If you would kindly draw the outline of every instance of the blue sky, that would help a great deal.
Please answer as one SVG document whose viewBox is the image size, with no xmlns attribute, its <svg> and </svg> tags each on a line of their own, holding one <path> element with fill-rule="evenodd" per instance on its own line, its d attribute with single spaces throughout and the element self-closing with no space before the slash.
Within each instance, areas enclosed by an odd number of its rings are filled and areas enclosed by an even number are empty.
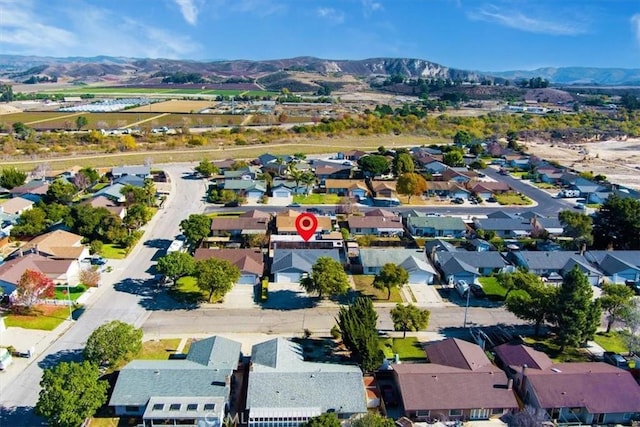
<svg viewBox="0 0 640 427">
<path fill-rule="evenodd" d="M 360 59 L 376 57 L 409 57 L 425 59 L 456 68 L 490 71 L 529 69 L 546 66 L 582 66 L 640 68 L 640 0 L 0 0 L 0 53 L 53 56 L 93 56 L 98 55 L 172 58 L 206 60 L 223 59 L 274 59 L 301 56 L 313 56 L 330 59 Z"/>
</svg>

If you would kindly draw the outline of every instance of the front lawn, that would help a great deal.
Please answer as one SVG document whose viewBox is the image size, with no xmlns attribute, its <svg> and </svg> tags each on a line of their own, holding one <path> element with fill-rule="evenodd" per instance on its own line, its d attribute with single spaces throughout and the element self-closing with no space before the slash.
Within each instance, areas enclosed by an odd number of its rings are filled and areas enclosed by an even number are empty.
<svg viewBox="0 0 640 427">
<path fill-rule="evenodd" d="M 507 290 L 499 284 L 495 277 L 481 277 L 477 280 L 482 284 L 485 294 L 491 299 L 499 301 L 503 301 L 505 298 Z M 520 293 L 525 291 L 516 290 L 512 290 L 509 294 L 515 294 Z"/>
<path fill-rule="evenodd" d="M 307 195 L 293 195 L 293 202 L 295 203 L 311 205 L 329 204 L 334 205 L 339 203 L 342 197 L 336 194 L 314 194 Z"/>
<path fill-rule="evenodd" d="M 67 300 L 70 293 L 70 300 L 75 301 L 86 291 L 86 287 L 82 285 L 78 285 L 73 287 L 59 286 L 55 286 L 55 295 L 54 299 L 59 300 Z"/>
<path fill-rule="evenodd" d="M 566 347 L 564 352 L 560 353 L 560 346 L 554 341 L 553 337 L 545 336 L 547 337 L 528 337 L 524 338 L 525 343 L 531 346 L 535 349 L 543 352 L 549 356 L 554 363 L 575 362 L 587 362 L 591 360 L 588 353 L 585 349 L 570 347 Z"/>
<path fill-rule="evenodd" d="M 495 194 L 494 196 L 497 202 L 501 205 L 510 205 L 523 206 L 530 205 L 534 202 L 526 196 L 521 194 L 511 193 L 505 193 L 503 194 Z"/>
<path fill-rule="evenodd" d="M 111 259 L 124 259 L 128 253 L 128 249 L 125 248 L 118 244 L 106 243 L 102 245 L 100 253 L 104 258 Z"/>
<path fill-rule="evenodd" d="M 137 355 L 136 359 L 159 360 L 168 360 L 171 354 L 175 353 L 181 341 L 180 337 L 173 339 L 161 339 L 142 342 L 142 351 Z"/>
<path fill-rule="evenodd" d="M 422 345 L 416 337 L 408 337 L 404 338 L 393 338 L 381 339 L 378 344 L 385 354 L 385 358 L 393 358 L 395 354 L 398 354 L 401 361 L 422 362 L 426 362 L 426 355 Z"/>
<path fill-rule="evenodd" d="M 628 333 L 624 331 L 619 332 L 613 331 L 609 333 L 601 332 L 596 333 L 594 340 L 595 342 L 607 351 L 611 351 L 617 353 L 621 353 L 626 354 L 629 350 L 626 340 L 628 337 Z"/>
<path fill-rule="evenodd" d="M 69 306 L 62 306 L 42 305 L 34 308 L 33 314 L 28 315 L 14 314 L 10 314 L 4 318 L 5 326 L 10 327 L 21 327 L 27 329 L 35 329 L 51 331 L 61 324 L 65 320 L 69 318 Z"/>
<path fill-rule="evenodd" d="M 541 189 L 561 189 L 558 186 L 550 183 L 542 182 L 538 182 L 534 183 L 535 186 Z"/>
<path fill-rule="evenodd" d="M 366 296 L 372 299 L 373 301 L 397 303 L 402 303 L 403 301 L 399 288 L 392 288 L 390 299 L 387 299 L 387 289 L 382 290 L 376 289 L 372 284 L 375 276 L 371 275 L 352 275 L 356 290 L 361 296 Z"/>
</svg>

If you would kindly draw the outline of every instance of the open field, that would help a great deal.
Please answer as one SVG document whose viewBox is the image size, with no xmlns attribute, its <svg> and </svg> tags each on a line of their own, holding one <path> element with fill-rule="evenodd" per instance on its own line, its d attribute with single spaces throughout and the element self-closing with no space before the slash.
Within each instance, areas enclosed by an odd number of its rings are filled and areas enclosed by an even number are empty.
<svg viewBox="0 0 640 427">
<path fill-rule="evenodd" d="M 75 130 L 75 121 L 78 116 L 83 116 L 87 118 L 87 124 L 84 129 L 93 129 L 123 127 L 136 122 L 150 119 L 158 116 L 158 114 L 150 113 L 130 113 L 126 112 L 106 113 L 79 113 L 57 112 L 21 112 L 23 113 L 9 114 L 0 116 L 0 122 L 10 127 L 13 123 L 20 122 L 37 130 L 44 129 L 64 129 Z"/>
<path fill-rule="evenodd" d="M 629 139 L 624 141 L 612 140 L 597 142 L 591 142 L 567 144 L 568 143 L 553 144 L 547 141 L 536 140 L 525 144 L 528 152 L 542 158 L 553 161 L 580 171 L 592 171 L 594 175 L 603 174 L 612 182 L 633 188 L 640 189 L 640 181 L 638 177 L 640 170 L 640 139 Z"/>
<path fill-rule="evenodd" d="M 130 109 L 126 111 L 133 112 L 169 113 L 188 113 L 195 112 L 207 108 L 212 107 L 213 103 L 212 101 L 186 100 L 169 100 L 166 101 L 155 103 Z"/>
<path fill-rule="evenodd" d="M 62 89 L 41 92 L 45 94 L 52 94 L 66 96 L 81 95 L 86 94 L 122 96 L 132 96 L 139 95 L 143 96 L 182 95 L 232 96 L 242 96 L 261 97 L 278 95 L 277 92 L 254 90 L 242 90 L 189 88 L 158 88 L 136 87 L 101 87 L 82 86 L 78 87 Z"/>
</svg>

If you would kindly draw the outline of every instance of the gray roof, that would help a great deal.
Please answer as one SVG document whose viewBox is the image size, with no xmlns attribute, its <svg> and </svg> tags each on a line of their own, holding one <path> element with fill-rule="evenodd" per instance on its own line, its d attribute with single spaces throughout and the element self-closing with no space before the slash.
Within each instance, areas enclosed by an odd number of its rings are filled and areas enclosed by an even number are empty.
<svg viewBox="0 0 640 427">
<path fill-rule="evenodd" d="M 500 231 L 509 230 L 521 230 L 530 231 L 532 227 L 529 221 L 525 219 L 517 218 L 489 218 L 485 219 L 476 219 L 475 221 L 476 227 L 485 230 L 496 230 Z"/>
<path fill-rule="evenodd" d="M 415 268 L 419 266 L 419 269 L 435 273 L 432 266 L 426 261 L 426 257 L 424 251 L 419 249 L 402 249 L 388 248 L 382 249 L 360 248 L 360 259 L 364 267 L 381 267 L 388 263 L 392 263 L 397 265 L 401 265 L 408 271 L 407 267 Z M 402 264 L 409 262 L 406 266 Z M 415 261 L 410 260 L 415 257 Z M 418 260 L 420 263 L 416 263 Z"/>
<path fill-rule="evenodd" d="M 444 240 L 440 239 L 436 239 L 432 240 L 426 241 L 425 246 L 425 252 L 430 254 L 434 248 L 438 252 L 444 252 L 442 251 L 450 252 L 454 252 L 458 250 L 455 246 L 448 242 Z"/>
<path fill-rule="evenodd" d="M 127 364 L 120 372 L 109 403 L 110 406 L 145 406 L 151 397 L 167 396 L 184 397 L 219 397 L 228 398 L 230 390 L 227 379 L 236 367 L 241 354 L 241 343 L 219 337 L 211 337 L 192 344 L 186 360 L 135 360 Z"/>
<path fill-rule="evenodd" d="M 275 249 L 273 261 L 271 268 L 271 273 L 281 272 L 293 269 L 302 272 L 311 272 L 313 266 L 319 257 L 324 256 L 330 257 L 336 261 L 340 261 L 339 253 L 337 249 Z"/>
<path fill-rule="evenodd" d="M 407 219 L 407 224 L 417 228 L 432 228 L 436 230 L 459 230 L 463 231 L 467 229 L 462 219 L 455 217 L 420 217 L 412 216 Z"/>
<path fill-rule="evenodd" d="M 585 257 L 573 251 L 519 251 L 515 252 L 511 252 L 510 256 L 515 257 L 519 260 L 518 264 L 533 270 L 554 270 L 559 271 L 564 268 L 571 259 L 577 260 L 582 264 L 589 264 Z"/>
<path fill-rule="evenodd" d="M 439 263 L 443 265 L 453 258 L 461 262 L 467 264 L 475 268 L 503 268 L 509 264 L 502 256 L 499 252 L 495 251 L 475 252 L 477 251 L 458 251 L 454 252 L 441 252 L 436 255 Z"/>
<path fill-rule="evenodd" d="M 118 178 L 113 181 L 113 184 L 117 184 L 130 185 L 138 187 L 144 187 L 145 181 L 145 179 L 139 176 L 135 175 L 125 175 Z"/>
<path fill-rule="evenodd" d="M 509 218 L 512 219 L 516 217 L 510 213 L 503 211 L 495 211 L 488 214 L 487 213 L 487 218 L 496 219 L 507 219 Z"/>
<path fill-rule="evenodd" d="M 124 166 L 122 167 L 116 167 L 112 168 L 112 176 L 125 175 L 150 175 L 152 169 L 148 166 Z"/>
<path fill-rule="evenodd" d="M 558 218 L 538 218 L 537 220 L 538 224 L 546 230 L 553 229 L 564 229 L 563 225 L 562 224 Z"/>
<path fill-rule="evenodd" d="M 245 180 L 239 179 L 241 180 L 225 180 L 224 185 L 225 190 L 234 190 L 257 191 L 266 192 L 266 183 L 263 181 Z"/>
<path fill-rule="evenodd" d="M 326 363 L 305 362 L 302 356 L 302 348 L 298 345 L 282 338 L 276 338 L 266 342 L 254 345 L 252 351 L 252 366 L 249 376 L 246 407 L 250 409 L 257 408 L 320 408 L 321 412 L 332 410 L 338 413 L 363 413 L 367 412 L 365 390 L 361 371 L 358 366 Z"/>
<path fill-rule="evenodd" d="M 640 250 L 617 250 L 613 251 L 601 250 L 597 250 L 593 251 L 587 251 L 584 256 L 591 262 L 593 262 L 600 265 L 607 256 L 613 256 L 622 261 L 629 264 L 640 268 Z"/>
<path fill-rule="evenodd" d="M 599 264 L 600 268 L 606 273 L 610 275 L 614 274 L 630 269 L 640 270 L 640 268 L 637 261 L 635 265 L 620 258 L 612 254 L 607 254 L 602 260 Z"/>
<path fill-rule="evenodd" d="M 96 192 L 96 195 L 101 195 L 109 198 L 118 200 L 123 198 L 125 196 L 120 191 L 124 188 L 124 184 L 114 184 L 103 188 Z"/>
<path fill-rule="evenodd" d="M 441 268 L 445 276 L 466 272 L 476 275 L 479 275 L 479 272 L 477 268 L 469 264 L 455 258 L 450 258 L 445 262 L 440 264 L 440 268 Z"/>
</svg>

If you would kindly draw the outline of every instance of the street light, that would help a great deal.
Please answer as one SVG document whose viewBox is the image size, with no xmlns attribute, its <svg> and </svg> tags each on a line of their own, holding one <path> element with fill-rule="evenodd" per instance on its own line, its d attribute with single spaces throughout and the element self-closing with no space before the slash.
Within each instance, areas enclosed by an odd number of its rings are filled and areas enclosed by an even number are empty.
<svg viewBox="0 0 640 427">
<path fill-rule="evenodd" d="M 467 321 L 468 307 L 469 309 L 470 294 L 471 292 L 469 287 L 466 292 L 467 292 L 467 296 L 466 305 L 465 309 L 464 314 L 463 328 L 466 327 Z"/>
<path fill-rule="evenodd" d="M 73 312 L 72 307 L 72 302 L 70 292 L 70 288 L 68 280 L 66 283 L 67 288 L 67 292 L 69 309 L 69 320 L 73 320 L 72 313 Z"/>
</svg>

